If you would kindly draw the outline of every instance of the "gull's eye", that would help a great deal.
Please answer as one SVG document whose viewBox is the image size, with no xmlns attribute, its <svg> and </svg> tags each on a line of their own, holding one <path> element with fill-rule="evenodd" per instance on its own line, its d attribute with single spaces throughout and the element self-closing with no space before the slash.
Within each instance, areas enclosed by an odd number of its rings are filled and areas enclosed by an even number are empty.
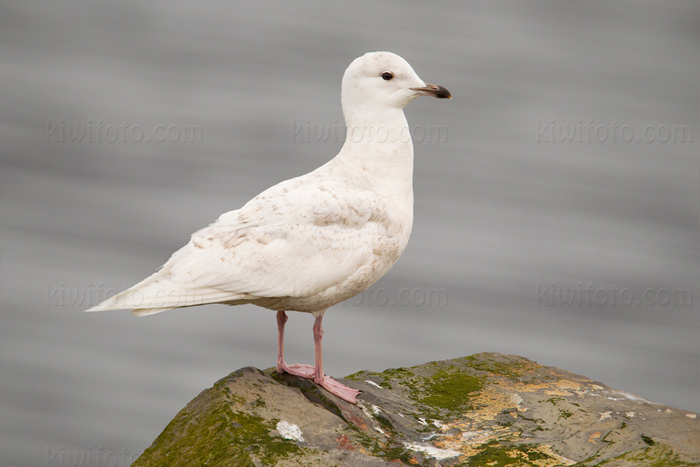
<svg viewBox="0 0 700 467">
<path fill-rule="evenodd" d="M 387 81 L 391 80 L 394 76 L 392 73 L 387 71 L 387 72 L 382 73 L 381 77 L 385 80 Z"/>
</svg>

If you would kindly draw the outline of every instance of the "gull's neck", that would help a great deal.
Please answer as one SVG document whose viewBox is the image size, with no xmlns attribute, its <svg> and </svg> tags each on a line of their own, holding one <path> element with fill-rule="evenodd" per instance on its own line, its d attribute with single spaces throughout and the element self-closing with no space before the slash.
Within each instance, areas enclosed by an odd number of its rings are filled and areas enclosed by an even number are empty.
<svg viewBox="0 0 700 467">
<path fill-rule="evenodd" d="M 344 108 L 347 132 L 344 145 L 336 158 L 339 163 L 347 164 L 361 171 L 377 192 L 384 192 L 390 196 L 412 197 L 413 155 L 413 146 L 407 121 L 401 108 L 388 108 L 371 111 L 364 109 Z"/>
</svg>

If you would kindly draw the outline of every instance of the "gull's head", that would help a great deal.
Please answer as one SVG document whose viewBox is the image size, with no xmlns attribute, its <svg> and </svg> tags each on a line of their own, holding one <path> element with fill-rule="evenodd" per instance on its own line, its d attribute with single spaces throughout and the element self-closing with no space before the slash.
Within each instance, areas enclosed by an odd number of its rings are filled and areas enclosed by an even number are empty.
<svg viewBox="0 0 700 467">
<path fill-rule="evenodd" d="M 377 110 L 393 108 L 401 109 L 416 98 L 422 95 L 427 95 L 439 98 L 451 98 L 449 91 L 442 86 L 426 83 L 418 76 L 406 60 L 395 54 L 388 52 L 370 52 L 354 60 L 345 71 L 342 82 L 341 98 L 344 110 L 350 107 L 357 108 L 369 108 Z"/>
</svg>

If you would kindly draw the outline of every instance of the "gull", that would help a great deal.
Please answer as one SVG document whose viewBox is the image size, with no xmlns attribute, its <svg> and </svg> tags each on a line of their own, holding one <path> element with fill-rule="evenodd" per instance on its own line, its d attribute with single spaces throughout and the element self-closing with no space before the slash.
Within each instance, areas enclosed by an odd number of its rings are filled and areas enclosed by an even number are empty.
<svg viewBox="0 0 700 467">
<path fill-rule="evenodd" d="M 141 282 L 85 311 L 130 309 L 139 317 L 172 309 L 215 303 L 231 305 L 254 304 L 277 312 L 278 340 L 277 371 L 309 379 L 344 400 L 355 404 L 359 392 L 324 374 L 322 356 L 323 317 L 327 309 L 366 290 L 390 270 L 407 246 L 413 222 L 413 146 L 403 107 L 418 97 L 424 95 L 451 99 L 451 94 L 444 87 L 423 82 L 404 58 L 389 52 L 373 52 L 354 59 L 342 77 L 341 102 L 347 130 L 346 139 L 338 155 L 319 168 L 305 175 L 284 181 L 262 192 L 239 209 L 225 213 L 210 225 L 194 233 L 187 245 L 175 252 L 159 270 Z M 286 363 L 284 357 L 284 332 L 289 310 L 314 314 L 315 366 Z"/>
</svg>

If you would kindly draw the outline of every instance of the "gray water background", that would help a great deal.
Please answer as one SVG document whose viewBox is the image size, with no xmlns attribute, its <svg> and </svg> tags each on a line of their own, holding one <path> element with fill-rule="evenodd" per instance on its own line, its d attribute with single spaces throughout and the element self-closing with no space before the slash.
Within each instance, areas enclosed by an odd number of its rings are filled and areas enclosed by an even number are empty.
<svg viewBox="0 0 700 467">
<path fill-rule="evenodd" d="M 273 312 L 253 307 L 209 306 L 136 319 L 128 311 L 82 314 L 110 289 L 122 290 L 154 271 L 195 231 L 279 181 L 308 172 L 337 154 L 343 138 L 303 141 L 293 131 L 300 125 L 340 125 L 339 81 L 349 61 L 368 51 L 389 50 L 404 56 L 424 80 L 446 86 L 454 95 L 453 102 L 422 98 L 405 109 L 412 128 L 446 128 L 446 139 L 415 141 L 415 230 L 402 260 L 363 299 L 335 307 L 326 314 L 324 347 L 326 372 L 339 377 L 362 369 L 379 370 L 489 351 L 517 354 L 575 372 L 656 401 L 693 411 L 700 411 L 699 271 L 700 5 L 699 1 L 541 2 L 472 1 L 455 3 L 357 1 L 333 5 L 308 2 L 184 2 L 0 1 L 0 134 L 1 174 L 0 463 L 4 466 L 70 465 L 81 454 L 105 461 L 107 453 L 136 454 L 148 446 L 180 408 L 215 380 L 243 366 L 270 367 L 275 363 L 276 328 Z M 58 142 L 54 125 L 96 124 L 101 119 L 105 125 L 136 124 L 147 133 L 157 125 L 199 125 L 202 143 Z M 640 137 L 646 126 L 689 125 L 693 141 L 644 142 L 598 141 L 546 142 L 550 129 L 592 120 L 594 126 L 627 125 Z M 638 299 L 644 290 L 688 289 L 695 303 L 646 305 L 554 304 L 541 287 L 627 289 Z M 287 335 L 289 361 L 312 361 L 311 316 L 292 314 Z M 446 293 L 447 303 L 425 304 L 420 294 L 433 289 Z M 405 289 L 417 294 L 409 305 L 391 304 Z"/>
</svg>

